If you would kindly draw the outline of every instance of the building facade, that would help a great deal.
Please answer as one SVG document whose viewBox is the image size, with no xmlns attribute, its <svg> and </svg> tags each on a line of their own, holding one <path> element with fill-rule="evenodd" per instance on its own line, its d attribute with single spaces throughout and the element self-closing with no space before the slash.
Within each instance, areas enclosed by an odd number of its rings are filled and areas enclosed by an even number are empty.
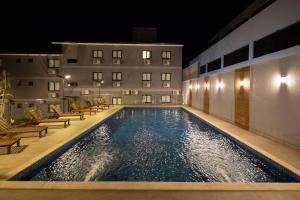
<svg viewBox="0 0 300 200">
<path fill-rule="evenodd" d="M 300 117 L 300 42 L 299 38 L 300 28 L 300 2 L 296 0 L 277 0 L 272 2 L 266 8 L 252 11 L 248 10 L 247 16 L 239 26 L 227 34 L 213 45 L 191 61 L 190 66 L 183 71 L 183 103 L 202 110 L 207 113 L 244 128 L 298 148 L 300 143 L 300 125 L 299 121 Z"/>
<path fill-rule="evenodd" d="M 53 104 L 60 105 L 63 110 L 68 111 L 68 98 L 77 98 L 83 105 L 86 99 L 102 97 L 107 103 L 116 104 L 182 104 L 182 45 L 174 44 L 163 44 L 159 43 L 143 44 L 105 43 L 83 43 L 61 42 L 54 42 L 53 45 L 61 45 L 62 51 L 55 54 L 16 54 L 12 53 L 0 54 L 0 64 L 1 69 L 5 69 L 14 79 L 11 90 L 15 95 L 11 102 L 8 111 L 13 118 L 20 118 L 24 117 L 24 108 L 35 105 L 46 115 L 51 114 L 50 106 Z"/>
</svg>

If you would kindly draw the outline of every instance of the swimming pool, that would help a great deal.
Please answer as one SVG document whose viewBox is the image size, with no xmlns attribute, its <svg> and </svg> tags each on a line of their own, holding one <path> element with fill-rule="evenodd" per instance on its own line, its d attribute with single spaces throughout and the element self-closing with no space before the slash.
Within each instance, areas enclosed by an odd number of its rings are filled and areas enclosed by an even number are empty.
<svg viewBox="0 0 300 200">
<path fill-rule="evenodd" d="M 13 178 L 12 180 L 51 181 L 153 181 L 206 182 L 299 182 L 299 177 L 273 162 L 227 135 L 210 126 L 199 118 L 180 108 L 125 108 L 115 114 L 81 137 L 65 146 L 61 149 Z"/>
</svg>

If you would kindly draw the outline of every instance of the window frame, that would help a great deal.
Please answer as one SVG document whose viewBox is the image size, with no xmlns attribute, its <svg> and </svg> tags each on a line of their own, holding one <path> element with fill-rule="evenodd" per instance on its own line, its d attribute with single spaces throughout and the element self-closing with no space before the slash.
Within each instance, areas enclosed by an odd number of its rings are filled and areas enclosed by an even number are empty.
<svg viewBox="0 0 300 200">
<path fill-rule="evenodd" d="M 60 91 L 60 86 L 61 88 L 60 83 L 61 82 L 55 81 L 49 81 L 48 84 L 48 91 L 52 91 L 50 92 L 56 91 Z M 50 84 L 53 84 L 53 91 L 50 87 Z M 58 89 L 57 87 L 58 84 Z"/>
<path fill-rule="evenodd" d="M 103 79 L 103 72 L 93 72 L 92 77 L 94 82 L 95 81 L 102 81 Z M 97 74 L 97 79 L 95 79 L 95 74 Z M 99 74 L 101 74 L 101 79 L 99 79 Z"/>
<path fill-rule="evenodd" d="M 152 81 L 152 73 L 150 72 L 142 72 L 142 81 Z M 147 79 L 147 75 L 150 75 L 150 79 Z M 146 74 L 146 79 L 144 79 L 144 74 Z"/>
<path fill-rule="evenodd" d="M 112 72 L 112 81 L 122 81 L 122 75 L 123 77 L 122 73 L 123 72 Z M 118 74 L 122 74 L 121 75 L 120 79 L 118 78 Z M 114 74 L 116 74 L 116 79 L 114 79 Z"/>
<path fill-rule="evenodd" d="M 161 58 L 164 60 L 171 60 L 172 56 L 172 51 L 162 51 L 161 54 Z M 166 54 L 166 56 L 163 55 Z M 168 55 L 169 53 L 169 57 Z"/>
<path fill-rule="evenodd" d="M 112 58 L 115 59 L 122 59 L 123 54 L 122 50 L 112 50 Z M 117 52 L 116 57 L 114 56 L 114 52 Z M 120 57 L 119 55 L 120 52 Z"/>
<path fill-rule="evenodd" d="M 171 103 L 171 95 L 162 95 L 161 98 L 161 103 Z M 170 101 L 166 101 L 166 97 L 170 98 L 168 100 Z M 164 100 L 163 102 L 163 98 L 164 96 Z"/>
<path fill-rule="evenodd" d="M 60 66 L 60 59 L 56 58 L 49 58 L 48 61 L 48 68 L 59 68 Z M 51 66 L 50 63 L 52 60 L 53 64 Z"/>
<path fill-rule="evenodd" d="M 171 79 L 171 73 L 161 73 L 161 81 L 171 81 L 172 77 Z M 169 79 L 166 78 L 166 75 L 169 74 Z M 164 74 L 165 78 L 163 80 L 163 76 Z"/>
<path fill-rule="evenodd" d="M 152 95 L 142 95 L 142 103 L 152 103 Z M 144 101 L 144 99 L 145 97 L 146 101 Z M 147 98 L 150 97 L 150 99 Z M 151 101 L 148 101 L 149 100 Z"/>
<path fill-rule="evenodd" d="M 148 60 L 152 58 L 152 51 L 150 50 L 142 50 L 142 59 L 144 60 Z M 144 57 L 144 53 L 146 53 L 146 57 Z"/>
<path fill-rule="evenodd" d="M 92 58 L 103 58 L 103 50 L 99 49 L 101 50 L 92 50 Z M 101 56 L 99 56 L 99 52 L 101 52 Z M 96 52 L 96 57 L 95 55 Z"/>
</svg>

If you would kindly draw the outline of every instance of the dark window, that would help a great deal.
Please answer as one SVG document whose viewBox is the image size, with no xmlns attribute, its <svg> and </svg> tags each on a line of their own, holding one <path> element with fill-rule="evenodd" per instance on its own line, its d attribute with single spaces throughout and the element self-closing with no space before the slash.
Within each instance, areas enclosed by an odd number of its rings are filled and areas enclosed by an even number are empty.
<svg viewBox="0 0 300 200">
<path fill-rule="evenodd" d="M 17 58 L 16 61 L 16 63 L 21 63 L 21 58 Z"/>
<path fill-rule="evenodd" d="M 33 58 L 28 58 L 28 62 L 31 63 L 33 62 Z"/>
<path fill-rule="evenodd" d="M 35 84 L 31 81 L 29 81 L 28 84 L 28 86 L 33 86 Z"/>
<path fill-rule="evenodd" d="M 67 63 L 77 63 L 77 59 L 67 59 Z"/>
<path fill-rule="evenodd" d="M 294 24 L 276 32 L 261 39 L 254 42 L 254 58 L 258 57 L 278 51 L 292 47 L 298 45 L 300 45 L 300 36 L 299 38 L 300 32 L 300 22 L 298 22 Z"/>
<path fill-rule="evenodd" d="M 22 108 L 22 104 L 18 103 L 20 104 L 17 104 L 17 108 Z"/>
<path fill-rule="evenodd" d="M 17 86 L 22 86 L 22 81 L 18 81 L 17 84 Z"/>
<path fill-rule="evenodd" d="M 245 61 L 249 59 L 249 45 L 247 45 L 228 54 L 224 56 L 224 67 L 225 67 L 238 63 Z"/>
<path fill-rule="evenodd" d="M 78 86 L 78 82 L 70 82 L 69 81 L 68 86 L 77 87 Z"/>
<path fill-rule="evenodd" d="M 207 64 L 207 72 L 209 72 L 220 69 L 221 67 L 221 58 L 219 58 Z"/>
<path fill-rule="evenodd" d="M 200 65 L 200 71 L 199 69 L 200 74 L 202 74 L 206 73 L 206 65 L 202 65 L 201 67 Z"/>
<path fill-rule="evenodd" d="M 34 105 L 35 104 L 31 103 L 28 105 L 30 108 L 34 107 Z"/>
</svg>

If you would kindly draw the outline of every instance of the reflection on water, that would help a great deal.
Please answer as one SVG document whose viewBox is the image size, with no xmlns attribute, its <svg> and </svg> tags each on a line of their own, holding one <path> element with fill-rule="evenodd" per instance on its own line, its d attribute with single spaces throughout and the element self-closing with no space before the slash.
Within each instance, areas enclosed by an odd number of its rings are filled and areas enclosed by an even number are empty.
<svg viewBox="0 0 300 200">
<path fill-rule="evenodd" d="M 102 181 L 106 180 L 113 181 L 117 180 L 122 181 L 186 181 L 209 182 L 284 182 L 293 180 L 257 159 L 250 155 L 221 134 L 216 132 L 208 127 L 195 117 L 180 109 L 125 109 L 120 112 L 100 126 L 89 135 L 79 142 L 58 158 L 47 166 L 36 173 L 30 180 L 81 181 Z"/>
</svg>

